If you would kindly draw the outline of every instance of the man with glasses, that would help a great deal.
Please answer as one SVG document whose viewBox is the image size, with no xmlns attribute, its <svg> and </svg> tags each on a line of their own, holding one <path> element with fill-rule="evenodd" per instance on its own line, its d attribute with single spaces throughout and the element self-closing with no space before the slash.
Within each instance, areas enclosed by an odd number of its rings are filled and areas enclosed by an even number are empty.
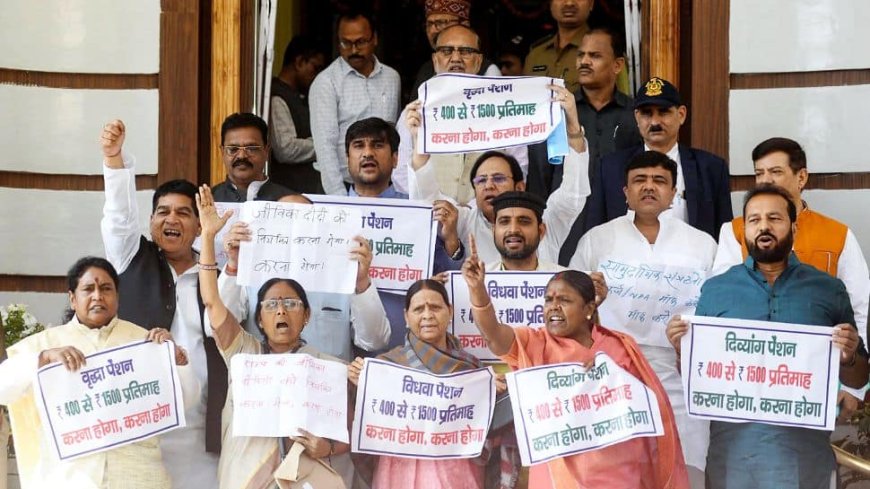
<svg viewBox="0 0 870 489">
<path fill-rule="evenodd" d="M 432 48 L 436 49 L 436 37 L 446 28 L 456 25 L 461 25 L 470 28 L 470 2 L 466 0 L 425 0 L 425 21 L 424 26 L 427 38 Z M 429 59 L 418 70 L 413 89 L 413 94 L 416 94 L 420 85 L 438 73 L 431 59 Z M 499 76 L 500 72 L 497 66 L 485 60 L 475 72 L 469 72 L 468 74 Z"/>
<path fill-rule="evenodd" d="M 493 199 L 507 191 L 525 191 L 522 169 L 516 158 L 501 151 L 487 151 L 477 158 L 470 171 L 469 182 L 473 185 L 476 208 L 456 207 L 449 203 L 440 189 L 435 167 L 431 162 L 432 156 L 418 153 L 416 134 L 421 124 L 420 100 L 407 105 L 405 122 L 410 129 L 413 152 L 411 163 L 410 194 L 412 199 L 434 202 L 433 214 L 437 220 L 445 213 L 449 218 L 443 219 L 439 234 L 445 243 L 445 251 L 449 254 L 454 252 L 453 244 L 461 241 L 466 249 L 470 249 L 469 236 L 473 234 L 476 242 L 478 257 L 486 263 L 501 261 L 501 255 L 493 240 L 493 225 L 495 218 Z M 559 102 L 564 112 L 570 150 L 564 161 L 564 174 L 562 186 L 548 197 L 542 220 L 547 230 L 538 247 L 538 259 L 555 264 L 561 246 L 569 231 L 574 218 L 581 212 L 590 193 L 587 146 L 573 95 L 563 87 L 549 84 L 548 89 L 554 91 L 554 100 Z"/>
<path fill-rule="evenodd" d="M 227 175 L 227 179 L 213 188 L 214 199 L 218 202 L 243 202 L 253 200 L 266 200 L 273 201 L 294 192 L 283 186 L 269 180 L 264 171 L 270 147 L 267 139 L 268 127 L 263 119 L 253 113 L 235 113 L 225 119 L 221 128 L 221 152 Z"/>
<path fill-rule="evenodd" d="M 352 181 L 347 168 L 347 158 L 342 144 L 348 127 L 355 121 L 370 117 L 378 117 L 394 124 L 399 112 L 400 80 L 398 73 L 393 69 L 380 63 L 374 54 L 378 41 L 371 18 L 361 13 L 349 13 L 341 16 L 338 21 L 338 33 L 340 56 L 315 78 L 309 93 L 309 101 L 311 112 L 311 127 L 317 159 L 316 167 L 320 172 L 324 191 L 331 195 L 346 195 Z"/>
<path fill-rule="evenodd" d="M 480 49 L 480 41 L 478 36 L 471 28 L 458 24 L 446 28 L 435 36 L 432 59 L 437 73 L 456 73 L 473 74 L 477 73 L 483 59 Z M 474 197 L 474 190 L 470 182 L 471 167 L 481 152 L 431 155 L 430 157 L 434 162 L 435 172 L 441 192 L 454 202 L 463 205 L 470 203 Z M 399 162 L 393 177 L 393 183 L 400 192 L 409 193 L 408 175 L 412 154 L 411 136 L 403 114 L 396 125 L 400 136 Z M 527 147 L 524 145 L 503 150 L 519 161 L 524 176 L 528 165 Z"/>
</svg>

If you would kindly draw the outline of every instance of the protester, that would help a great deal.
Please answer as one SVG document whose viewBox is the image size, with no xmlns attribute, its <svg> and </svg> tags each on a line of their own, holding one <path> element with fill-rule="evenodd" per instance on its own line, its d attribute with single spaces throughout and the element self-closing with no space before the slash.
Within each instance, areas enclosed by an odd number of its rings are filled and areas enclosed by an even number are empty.
<svg viewBox="0 0 870 489">
<path fill-rule="evenodd" d="M 679 267 L 696 271 L 706 276 L 711 269 L 716 252 L 716 244 L 712 237 L 680 220 L 666 215 L 675 195 L 676 163 L 665 155 L 655 151 L 647 151 L 632 157 L 625 169 L 627 183 L 624 192 L 630 212 L 626 215 L 595 227 L 583 236 L 569 266 L 577 270 L 598 270 L 611 261 L 622 263 L 634 263 L 638 260 L 651 266 Z M 610 327 L 630 335 L 638 344 L 668 394 L 681 440 L 691 486 L 695 489 L 704 488 L 704 472 L 709 436 L 708 421 L 689 417 L 682 385 L 676 365 L 675 350 L 665 341 L 663 325 L 630 321 L 614 323 L 603 321 Z M 648 281 L 643 292 L 655 293 L 654 297 L 674 295 L 683 303 L 695 296 L 680 296 L 680 290 L 665 281 L 651 285 Z M 626 310 L 628 303 L 643 311 L 643 307 L 630 298 L 616 296 L 603 304 L 601 309 L 612 312 L 605 317 L 612 318 Z M 661 303 L 656 306 L 665 309 Z"/>
<path fill-rule="evenodd" d="M 476 369 L 482 366 L 477 358 L 461 349 L 459 339 L 447 332 L 453 313 L 447 292 L 442 284 L 429 278 L 415 282 L 410 286 L 405 297 L 405 318 L 409 329 L 404 344 L 378 357 L 399 365 L 436 374 L 446 374 Z M 437 460 L 391 457 L 386 455 L 376 458 L 376 468 L 357 468 L 362 473 L 373 472 L 373 487 L 380 489 L 429 489 L 444 488 L 483 489 L 484 469 L 485 461 L 474 459 L 459 459 Z M 348 376 L 352 383 L 357 384 L 363 365 L 363 358 L 358 358 L 348 367 Z M 503 385 L 499 385 L 498 391 L 503 391 Z"/>
<path fill-rule="evenodd" d="M 592 279 L 584 273 L 571 270 L 556 273 L 548 284 L 544 301 L 545 328 L 514 327 L 499 323 L 485 283 L 485 264 L 478 256 L 473 239 L 469 257 L 463 266 L 462 273 L 468 285 L 474 321 L 486 339 L 491 351 L 516 370 L 538 366 L 569 362 L 591 365 L 596 352 L 605 352 L 620 366 L 653 390 L 661 412 L 664 429 L 664 436 L 653 438 L 635 438 L 603 448 L 555 459 L 545 464 L 532 465 L 529 474 L 529 487 L 547 487 L 562 488 L 581 487 L 610 488 L 622 487 L 689 488 L 688 479 L 672 410 L 664 389 L 634 341 L 628 336 L 612 331 L 592 322 L 595 309 L 595 289 Z"/>
<path fill-rule="evenodd" d="M 274 278 L 264 283 L 257 295 L 256 321 L 265 339 L 261 342 L 243 330 L 239 322 L 227 309 L 219 295 L 214 244 L 215 236 L 227 222 L 232 212 L 218 216 L 210 190 L 205 184 L 200 188 L 197 200 L 203 237 L 199 275 L 202 300 L 211 323 L 214 336 L 227 366 L 235 354 L 304 353 L 320 359 L 341 362 L 338 358 L 323 354 L 306 344 L 300 335 L 309 322 L 311 311 L 304 289 L 295 280 Z M 232 424 L 233 399 L 231 377 L 223 421 L 223 448 L 218 468 L 220 487 L 227 489 L 267 489 L 273 487 L 274 481 L 273 473 L 290 447 L 286 439 L 277 437 L 234 436 Z M 330 465 L 343 476 L 347 487 L 352 483 L 353 468 L 349 455 L 349 444 L 322 438 L 302 430 L 302 435 L 291 439 L 305 447 L 305 454 L 315 459 L 327 458 Z"/>
<path fill-rule="evenodd" d="M 744 200 L 745 243 L 749 254 L 745 261 L 706 281 L 702 288 L 695 313 L 703 316 L 823 326 L 830 327 L 832 342 L 839 352 L 839 381 L 850 387 L 859 389 L 868 381 L 868 356 L 854 323 L 854 316 L 845 287 L 841 281 L 809 265 L 801 263 L 792 251 L 797 213 L 795 204 L 787 191 L 774 185 L 761 185 L 748 192 Z M 707 469 L 707 487 L 711 489 L 739 489 L 750 487 L 761 489 L 785 489 L 828 488 L 836 465 L 830 445 L 830 432 L 823 430 L 752 422 L 738 423 L 711 421 Z M 666 335 L 680 356 L 681 338 L 689 331 L 690 323 L 678 315 L 668 321 Z"/>
<path fill-rule="evenodd" d="M 220 424 L 226 393 L 227 369 L 212 338 L 206 334 L 208 327 L 199 305 L 197 252 L 192 245 L 200 231 L 195 202 L 196 186 L 187 180 L 171 180 L 158 186 L 152 197 L 152 212 L 149 220 L 150 240 L 141 234 L 136 192 L 136 177 L 135 156 L 123 151 L 126 129 L 122 121 L 114 120 L 104 126 L 101 136 L 105 200 L 101 230 L 106 256 L 120 274 L 118 316 L 148 329 L 158 327 L 172 331 L 175 340 L 188 351 L 192 369 L 201 387 L 202 393 L 185 406 L 186 427 L 165 434 L 160 445 L 167 468 L 176 487 L 216 487 L 218 455 L 220 451 Z"/>
<path fill-rule="evenodd" d="M 0 403 L 9 407 L 15 443 L 19 476 L 22 489 L 41 489 L 53 487 L 151 489 L 167 489 L 171 487 L 169 475 L 164 467 L 157 436 L 67 461 L 59 461 L 49 444 L 50 434 L 45 432 L 37 410 L 33 381 L 38 368 L 54 363 L 61 363 L 69 372 L 76 372 L 86 364 L 86 356 L 114 347 L 145 339 L 159 344 L 173 339 L 167 330 L 160 328 L 148 330 L 118 318 L 118 293 L 119 277 L 113 266 L 104 258 L 86 257 L 77 261 L 69 270 L 67 277 L 70 306 L 66 324 L 50 328 L 22 340 L 8 349 L 9 359 L 0 364 Z M 175 360 L 177 365 L 188 364 L 186 352 L 176 345 Z M 183 387 L 191 385 L 186 380 L 191 377 L 179 371 Z"/>
</svg>

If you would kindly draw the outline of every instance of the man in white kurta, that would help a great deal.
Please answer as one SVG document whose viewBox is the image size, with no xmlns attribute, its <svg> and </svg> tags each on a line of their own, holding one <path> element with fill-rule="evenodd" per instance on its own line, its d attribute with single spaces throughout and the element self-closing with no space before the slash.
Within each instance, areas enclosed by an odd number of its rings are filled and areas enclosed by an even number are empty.
<svg viewBox="0 0 870 489">
<path fill-rule="evenodd" d="M 550 261 L 541 259 L 538 255 L 538 249 L 542 239 L 546 236 L 547 228 L 543 221 L 546 204 L 542 198 L 529 192 L 512 191 L 500 194 L 492 200 L 494 211 L 494 222 L 492 240 L 500 255 L 500 260 L 485 262 L 486 271 L 531 271 L 554 272 L 566 270 L 566 268 Z"/>
<path fill-rule="evenodd" d="M 712 266 L 716 251 L 716 243 L 709 235 L 666 213 L 675 195 L 676 164 L 664 154 L 648 150 L 629 161 L 627 169 L 627 186 L 624 190 L 631 210 L 625 215 L 593 228 L 581 238 L 578 248 L 570 263 L 570 269 L 601 271 L 603 265 L 615 262 L 630 264 L 644 264 L 653 269 L 676 267 L 697 271 L 703 276 L 707 275 Z M 673 408 L 692 488 L 703 488 L 707 449 L 709 444 L 709 422 L 688 417 L 684 399 L 682 385 L 677 367 L 676 353 L 664 337 L 666 325 L 648 321 L 643 328 L 636 322 L 621 323 L 606 319 L 609 307 L 624 312 L 626 303 L 633 301 L 612 289 L 600 308 L 603 326 L 632 335 L 664 386 Z M 667 281 L 662 281 L 662 293 L 670 295 L 672 291 Z M 692 298 L 676 298 L 684 302 Z"/>
</svg>

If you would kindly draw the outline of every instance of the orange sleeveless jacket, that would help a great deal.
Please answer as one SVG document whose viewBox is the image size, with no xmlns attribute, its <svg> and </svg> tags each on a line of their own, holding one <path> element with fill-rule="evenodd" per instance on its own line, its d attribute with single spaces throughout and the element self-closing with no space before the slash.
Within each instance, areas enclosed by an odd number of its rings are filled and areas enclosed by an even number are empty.
<svg viewBox="0 0 870 489">
<path fill-rule="evenodd" d="M 793 248 L 799 260 L 833 276 L 837 276 L 839 258 L 843 250 L 848 230 L 848 227 L 840 222 L 808 209 L 805 209 L 797 215 L 797 229 Z M 732 222 L 732 229 L 735 237 L 741 246 L 744 261 L 749 254 L 744 241 L 745 230 L 743 217 L 737 217 Z"/>
</svg>

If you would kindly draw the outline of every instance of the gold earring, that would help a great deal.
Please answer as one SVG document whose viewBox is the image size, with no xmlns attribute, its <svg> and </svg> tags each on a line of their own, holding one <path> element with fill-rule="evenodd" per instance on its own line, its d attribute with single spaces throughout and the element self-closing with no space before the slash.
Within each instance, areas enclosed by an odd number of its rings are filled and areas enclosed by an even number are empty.
<svg viewBox="0 0 870 489">
<path fill-rule="evenodd" d="M 592 319 L 592 315 L 588 315 L 586 318 L 587 320 L 591 320 Z"/>
</svg>

